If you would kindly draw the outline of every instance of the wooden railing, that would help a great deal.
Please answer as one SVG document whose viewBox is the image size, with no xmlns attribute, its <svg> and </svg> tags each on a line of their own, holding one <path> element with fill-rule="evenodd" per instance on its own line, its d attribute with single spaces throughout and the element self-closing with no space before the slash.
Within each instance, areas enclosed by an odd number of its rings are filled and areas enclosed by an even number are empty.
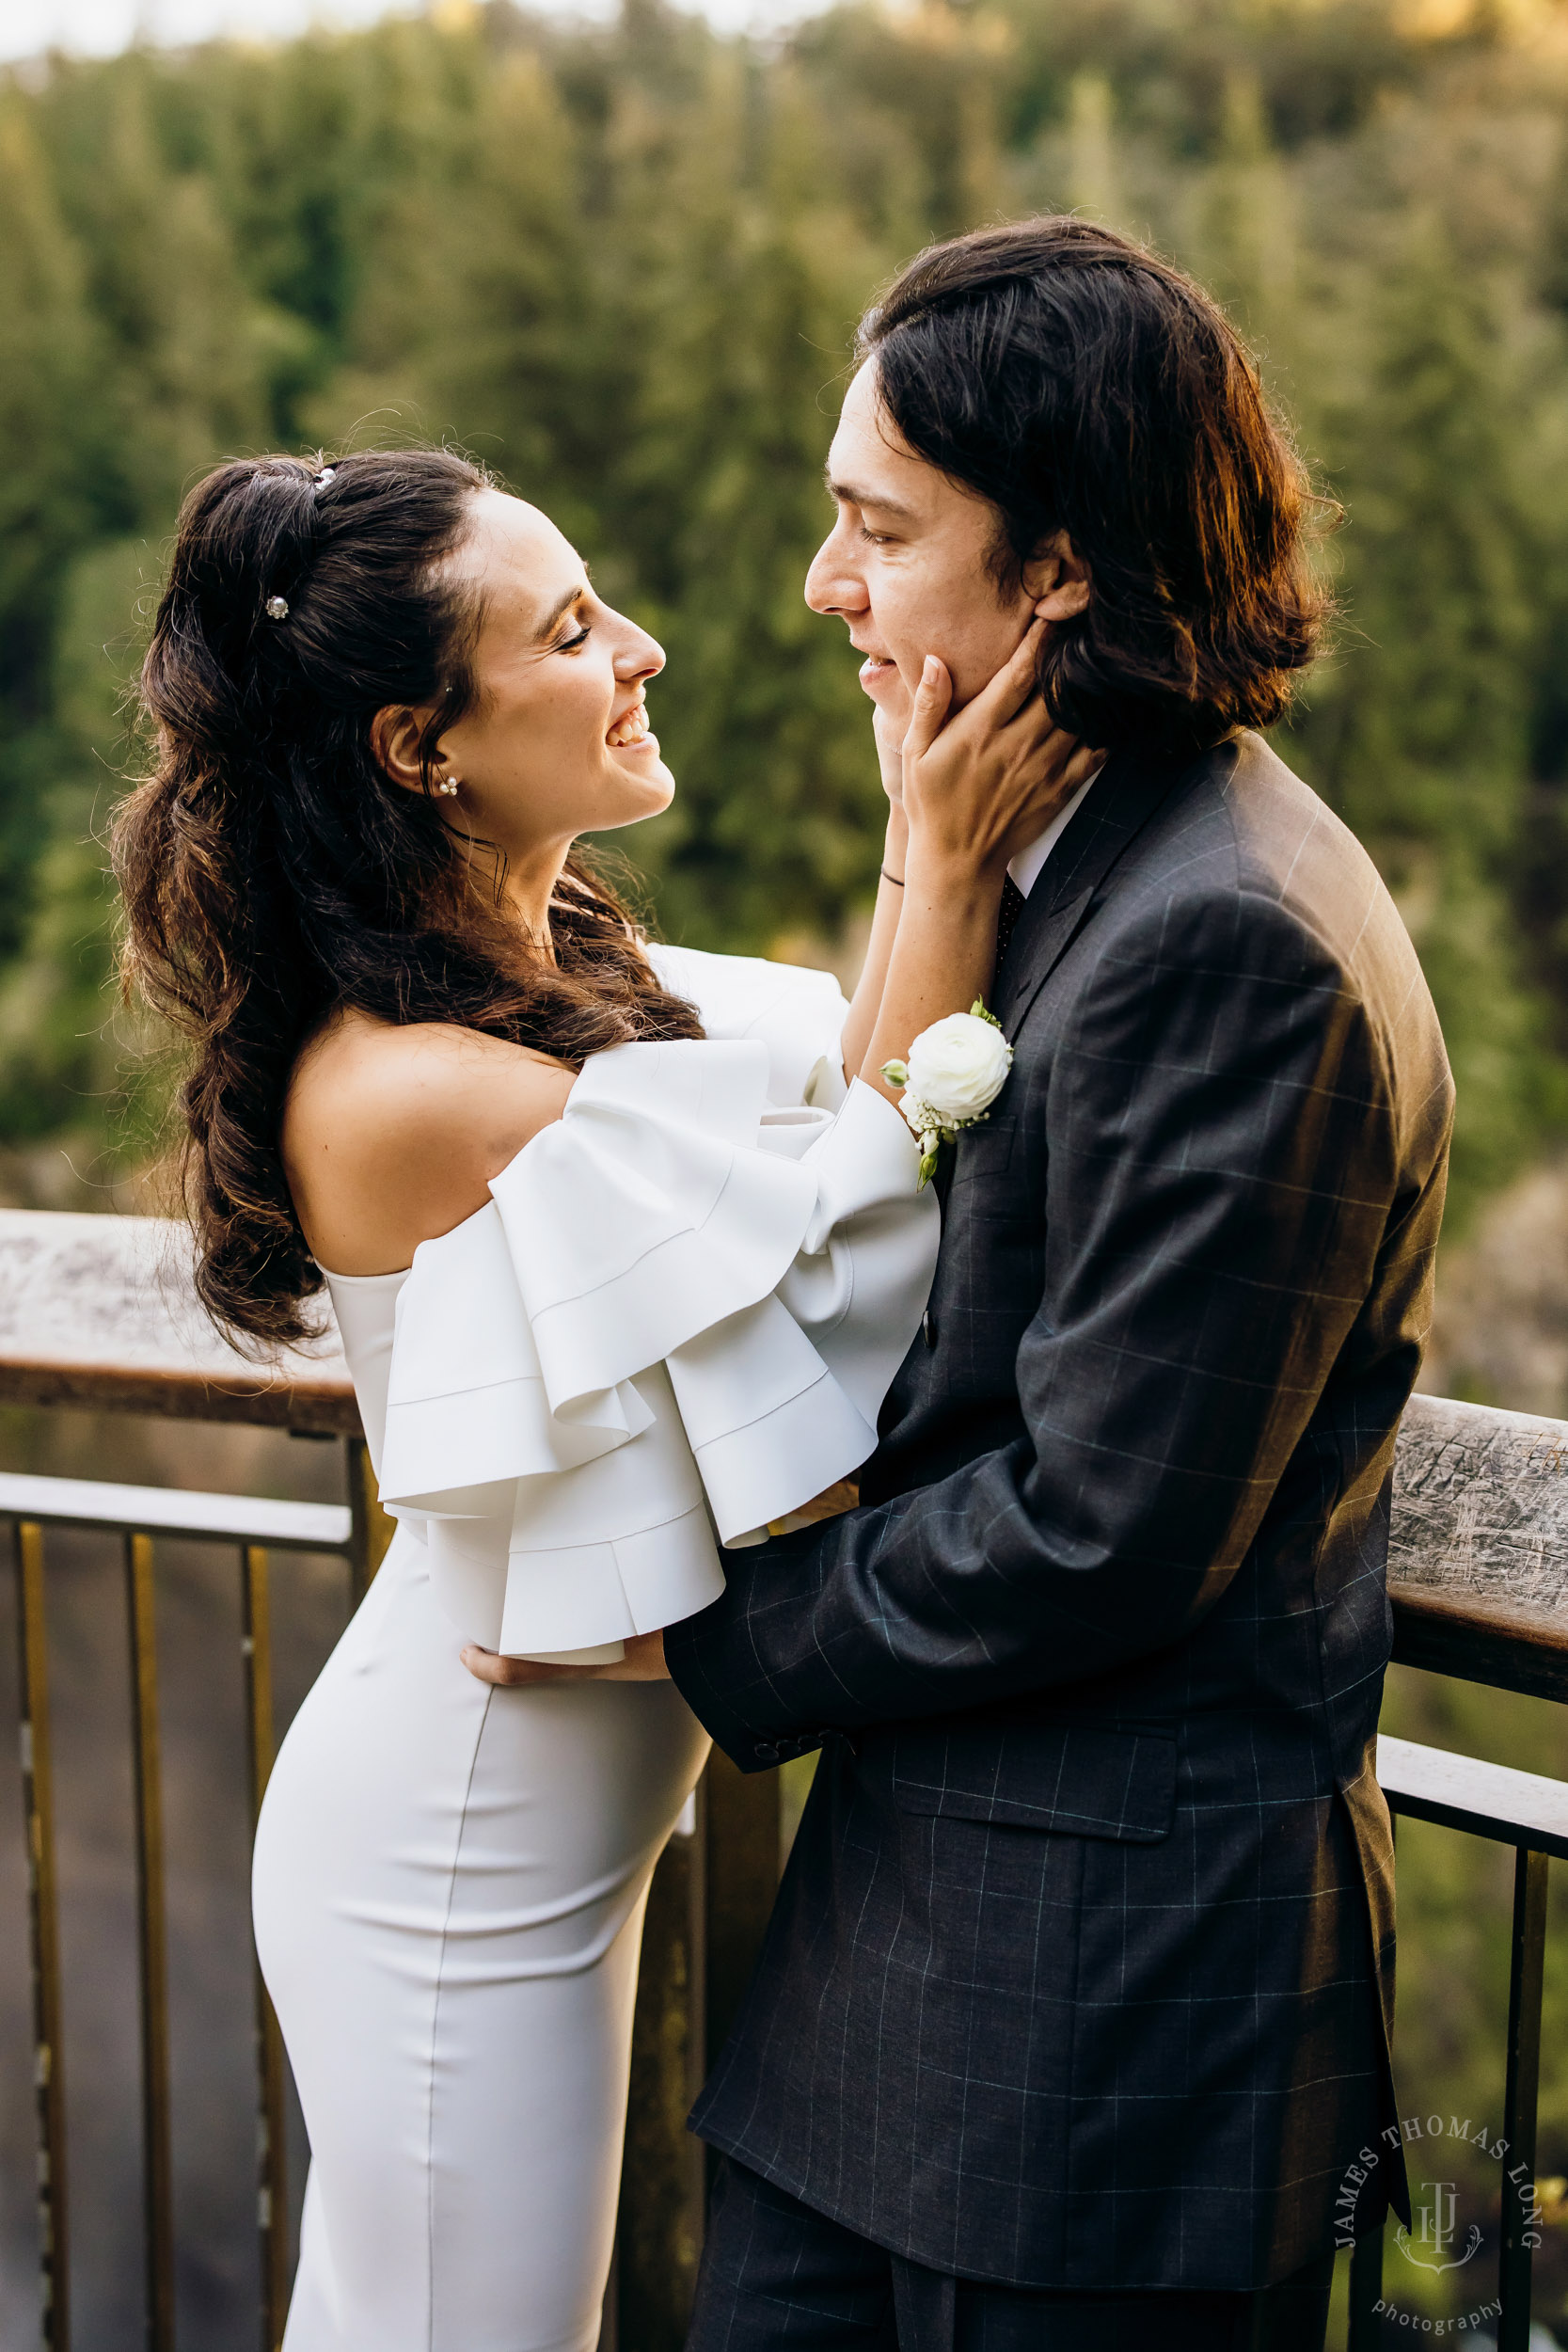
<svg viewBox="0 0 1568 2352">
<path fill-rule="evenodd" d="M 1568 1699 L 1568 1423 L 1418 1395 L 1405 1413 L 1397 1448 L 1389 1565 L 1396 1661 L 1462 1680 L 1561 1702 Z M 1568 1784 L 1384 1737 L 1379 1740 L 1379 1775 L 1393 1815 L 1428 1820 L 1515 1848 L 1502 2136 L 1512 2159 L 1500 2214 L 1497 2352 L 1530 2352 L 1537 2119 L 1549 1858 L 1568 1858 Z M 1359 2239 L 1352 2262 L 1350 2352 L 1375 2352 L 1382 2343 L 1383 2238 Z"/>
<path fill-rule="evenodd" d="M 152 2352 L 174 2352 L 174 2244 L 155 1581 L 160 1548 L 193 1537 L 232 1545 L 239 1589 L 251 1820 L 261 1802 L 274 1750 L 269 1555 L 283 1549 L 340 1558 L 352 1602 L 365 1591 L 391 1529 L 375 1503 L 352 1390 L 335 1344 L 259 1370 L 218 1343 L 195 1306 L 179 1230 L 157 1221 L 0 1212 L 0 1401 L 263 1424 L 338 1439 L 344 1449 L 344 1504 L 321 1505 L 22 1475 L 0 1476 L 0 1517 L 14 1528 L 37 2106 L 40 2262 L 40 2342 L 64 2352 L 71 2346 L 69 2197 L 60 1964 L 44 1604 L 51 1528 L 112 1529 L 122 1540 L 131 1682 L 143 2150 L 146 2343 Z M 694 1821 L 666 1849 L 650 1893 L 634 2033 L 631 2093 L 615 2270 L 605 2325 L 604 2352 L 679 2352 L 704 2227 L 705 2155 L 684 2128 L 690 2099 L 734 2020 L 771 1903 L 782 1860 L 781 1775 L 744 1776 L 716 1756 L 698 1792 Z M 1418 1397 L 1400 1435 L 1390 1569 L 1397 1660 L 1444 1675 L 1563 1701 L 1568 1692 L 1568 1425 Z M 1379 1769 L 1393 1811 L 1513 1845 L 1517 1851 L 1504 2136 L 1533 2180 L 1548 1856 L 1568 1856 L 1568 1786 L 1386 1738 Z M 256 1982 L 257 2337 L 264 2352 L 278 2345 L 289 2289 L 283 2119 L 285 2059 L 260 1979 Z M 1530 2330 L 1530 2200 L 1504 2198 L 1498 2352 L 1526 2352 Z M 1380 2343 L 1381 2240 L 1361 2238 L 1352 2265 L 1351 2352 Z"/>
<path fill-rule="evenodd" d="M 256 1423 L 340 1438 L 344 1448 L 346 1505 L 320 1505 L 30 1475 L 0 1475 L 0 1513 L 14 1528 L 23 1793 L 28 1869 L 42 2343 L 66 2352 L 71 2344 L 70 2185 L 45 1587 L 48 1531 L 81 1527 L 117 1533 L 123 1544 L 129 1660 L 137 1920 L 146 2334 L 149 2352 L 172 2352 L 175 2337 L 170 2081 L 155 1565 L 158 1546 L 182 1537 L 233 1545 L 240 1590 L 250 1817 L 253 1826 L 275 1754 L 268 1555 L 281 1549 L 336 1555 L 343 1561 L 353 1602 L 363 1595 L 391 1529 L 375 1502 L 353 1391 L 338 1347 L 260 1370 L 219 1343 L 192 1296 L 182 1233 L 162 1221 L 0 1211 L 0 1402 Z M 259 2341 L 271 2352 L 281 2337 L 289 2287 L 283 2102 L 285 2063 L 276 2021 L 258 1973 L 256 1986 Z"/>
</svg>

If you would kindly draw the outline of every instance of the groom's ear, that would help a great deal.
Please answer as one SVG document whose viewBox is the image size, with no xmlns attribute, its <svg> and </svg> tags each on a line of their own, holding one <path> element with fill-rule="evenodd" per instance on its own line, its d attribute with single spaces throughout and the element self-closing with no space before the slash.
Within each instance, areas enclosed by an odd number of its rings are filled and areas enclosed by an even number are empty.
<svg viewBox="0 0 1568 2352">
<path fill-rule="evenodd" d="M 1023 590 L 1033 599 L 1036 615 L 1050 622 L 1063 622 L 1082 612 L 1090 602 L 1091 585 L 1087 567 L 1077 554 L 1065 532 L 1059 532 L 1042 546 L 1023 570 Z"/>
</svg>

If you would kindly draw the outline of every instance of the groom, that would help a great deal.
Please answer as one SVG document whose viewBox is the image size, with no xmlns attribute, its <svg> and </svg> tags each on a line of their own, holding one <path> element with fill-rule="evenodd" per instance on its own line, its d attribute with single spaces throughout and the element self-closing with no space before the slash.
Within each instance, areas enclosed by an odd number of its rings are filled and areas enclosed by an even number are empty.
<svg viewBox="0 0 1568 2352">
<path fill-rule="evenodd" d="M 1048 617 L 1040 668 L 1049 708 L 1105 763 L 1011 872 L 991 999 L 1015 1057 L 990 1118 L 941 1154 L 942 1248 L 927 1320 L 890 1392 L 854 1513 L 726 1560 L 725 1597 L 664 1635 L 667 1670 L 743 1771 L 822 1753 L 752 1987 L 693 2122 L 721 2155 L 689 2352 L 1321 2352 L 1339 2189 L 1360 2182 L 1359 2228 L 1408 2204 L 1391 2122 L 1392 1849 L 1372 1749 L 1389 1637 L 1385 1575 L 1393 1437 L 1420 1359 L 1444 1185 L 1452 1089 L 1431 998 L 1389 897 L 1353 836 L 1251 730 L 1279 718 L 1319 618 L 1302 546 L 1302 479 L 1225 317 L 1181 276 L 1104 230 L 1051 218 L 961 239 L 923 255 L 869 317 L 829 468 L 840 521 L 812 567 L 809 601 L 847 620 L 885 748 L 899 739 L 926 654 L 942 655 L 962 703 L 1006 660 L 1031 605 Z M 488 1658 L 485 1679 L 536 1679 L 548 1669 Z"/>
<path fill-rule="evenodd" d="M 753 1986 L 693 2122 L 721 2155 L 690 2351 L 1206 2352 L 1322 2345 L 1338 2190 L 1360 2151 L 1379 2152 L 1357 2226 L 1405 2197 L 1391 2120 L 1392 1846 L 1371 1748 L 1390 1637 L 1385 1572 L 1393 1436 L 1420 1360 L 1444 1184 L 1452 1090 L 1433 1005 L 1391 900 L 1355 840 L 1249 728 L 1276 719 L 1314 636 L 1298 474 L 1225 318 L 1183 278 L 1104 230 L 1051 218 L 963 238 L 921 256 L 870 317 L 829 471 L 841 520 L 812 569 L 809 601 L 847 619 L 878 701 L 898 700 L 936 651 L 956 678 L 1038 554 L 1088 583 L 1083 612 L 1049 631 L 1043 683 L 1062 723 L 1109 755 L 1057 836 L 1017 862 L 992 1000 L 1016 1057 L 991 1118 L 942 1155 L 942 1241 L 928 1317 L 891 1392 L 853 1514 L 728 1560 L 725 1597 L 665 1635 L 669 1669 L 698 1715 L 743 1771 L 823 1752 Z M 989 509 L 990 559 L 956 566 L 979 501 Z"/>
</svg>

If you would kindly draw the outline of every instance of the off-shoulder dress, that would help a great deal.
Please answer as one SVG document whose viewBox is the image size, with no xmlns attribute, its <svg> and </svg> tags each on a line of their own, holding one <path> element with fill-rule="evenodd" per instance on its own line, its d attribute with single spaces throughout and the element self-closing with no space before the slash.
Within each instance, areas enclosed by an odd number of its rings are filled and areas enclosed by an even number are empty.
<svg viewBox="0 0 1568 2352">
<path fill-rule="evenodd" d="M 492 1202 L 387 1277 L 327 1278 L 385 1504 L 400 1524 L 377 1577 L 282 1744 L 259 1825 L 253 1889 L 258 1947 L 300 2091 L 312 2157 L 285 2352 L 593 2352 L 610 2255 L 643 1903 L 652 1868 L 701 1772 L 709 1741 L 672 1684 L 589 1681 L 494 1689 L 467 1676 L 457 1654 L 466 1638 L 517 1655 L 612 1660 L 626 1638 L 692 1614 L 722 1591 L 721 1549 L 777 1522 L 867 1458 L 883 1393 L 918 1327 L 935 1261 L 937 1216 L 901 1118 L 874 1089 L 843 1083 L 838 1040 L 847 1008 L 831 977 L 750 960 L 656 947 L 661 977 L 700 1009 L 703 1041 L 624 1045 L 587 1063 L 565 1109 L 491 1184 Z"/>
</svg>

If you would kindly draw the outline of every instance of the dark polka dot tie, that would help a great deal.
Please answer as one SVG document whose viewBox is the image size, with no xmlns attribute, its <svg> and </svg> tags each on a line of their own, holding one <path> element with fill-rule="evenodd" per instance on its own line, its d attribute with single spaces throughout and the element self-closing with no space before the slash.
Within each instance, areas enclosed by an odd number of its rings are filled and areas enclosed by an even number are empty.
<svg viewBox="0 0 1568 2352">
<path fill-rule="evenodd" d="M 997 934 L 997 970 L 1001 969 L 1018 919 L 1028 900 L 1009 874 L 1005 877 L 999 912 Z"/>
</svg>

